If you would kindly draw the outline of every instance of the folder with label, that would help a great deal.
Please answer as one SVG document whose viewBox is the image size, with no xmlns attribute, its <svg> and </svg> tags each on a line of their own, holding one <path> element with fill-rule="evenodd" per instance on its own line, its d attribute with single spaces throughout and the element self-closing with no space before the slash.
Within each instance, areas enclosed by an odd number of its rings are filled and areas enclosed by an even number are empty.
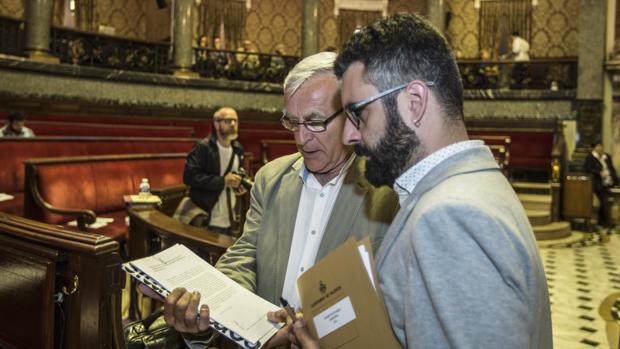
<svg viewBox="0 0 620 349">
<path fill-rule="evenodd" d="M 351 348 L 361 349 L 366 348 L 402 348 L 392 330 L 374 268 L 374 261 L 368 238 L 358 242 L 350 239 L 319 261 L 310 269 L 300 276 L 297 282 L 305 319 L 311 333 L 318 338 L 323 349 L 340 348 L 344 349 Z"/>
</svg>

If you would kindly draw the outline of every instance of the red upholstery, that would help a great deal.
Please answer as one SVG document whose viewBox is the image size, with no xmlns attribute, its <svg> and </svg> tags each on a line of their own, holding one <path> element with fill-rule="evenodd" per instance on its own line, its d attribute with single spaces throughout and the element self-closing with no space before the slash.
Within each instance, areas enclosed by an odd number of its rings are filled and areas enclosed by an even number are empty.
<svg viewBox="0 0 620 349">
<path fill-rule="evenodd" d="M 107 160 L 71 163 L 71 159 L 63 160 L 53 163 L 36 165 L 37 177 L 37 186 L 43 200 L 57 208 L 64 209 L 89 209 L 100 215 L 114 214 L 125 209 L 122 195 L 137 193 L 141 178 L 148 178 L 152 188 L 181 184 L 186 154 L 179 154 L 175 158 L 153 159 Z M 40 212 L 25 212 L 28 218 L 39 218 L 46 223 L 61 224 L 75 218 L 53 214 L 39 207 Z"/>
<path fill-rule="evenodd" d="M 0 202 L 0 212 L 3 212 L 19 216 L 23 216 L 24 198 L 24 192 L 14 192 L 9 194 L 15 197 L 14 199 Z"/>
<path fill-rule="evenodd" d="M 553 132 L 521 132 L 502 129 L 495 131 L 469 131 L 470 135 L 473 139 L 477 135 L 501 135 L 511 137 L 510 154 L 510 168 L 518 170 L 540 170 L 545 171 L 549 169 L 552 161 L 552 152 L 554 137 Z"/>
<path fill-rule="evenodd" d="M 255 166 L 259 166 L 262 165 L 261 158 L 261 141 L 266 139 L 275 140 L 293 140 L 294 138 L 293 133 L 283 129 L 280 125 L 278 130 L 275 129 L 271 130 L 267 129 L 255 129 L 239 128 L 239 140 L 243 146 L 246 152 L 250 152 L 254 155 Z"/>
<path fill-rule="evenodd" d="M 265 163 L 269 161 L 277 158 L 282 156 L 292 154 L 298 151 L 297 146 L 294 140 L 262 140 L 261 144 L 262 156 L 261 160 Z"/>
<path fill-rule="evenodd" d="M 85 123 L 57 121 L 28 121 L 27 126 L 32 129 L 37 136 L 104 136 L 127 137 L 194 137 L 194 127 L 169 126 L 137 125 L 117 124 L 105 124 Z"/>
<path fill-rule="evenodd" d="M 196 120 L 188 119 L 143 117 L 133 116 L 129 117 L 125 116 L 103 116 L 81 115 L 48 115 L 27 113 L 28 121 L 26 122 L 29 126 L 31 121 L 59 121 L 85 123 L 116 124 L 133 125 L 164 126 L 176 126 L 193 127 L 195 131 L 194 136 L 199 138 L 203 138 L 210 134 L 213 122 L 201 119 Z M 5 120 L 8 114 L 7 112 L 0 112 L 0 120 Z M 268 125 L 270 123 L 259 123 Z M 90 136 L 96 136 L 94 133 Z"/>
<path fill-rule="evenodd" d="M 13 138 L 0 138 L 0 163 L 4 165 L 0 166 L 0 192 L 16 196 L 15 200 L 0 202 L 0 211 L 17 214 L 23 212 L 24 170 L 23 161 L 28 159 L 50 157 L 116 154 L 165 153 L 188 153 L 197 139 L 166 139 L 144 138 L 90 138 L 36 137 L 27 139 Z"/>
<path fill-rule="evenodd" d="M 125 217 L 127 216 L 125 209 L 117 211 L 99 216 L 105 218 L 112 218 L 115 220 L 111 223 L 109 223 L 105 226 L 98 229 L 94 229 L 88 228 L 88 231 L 106 236 L 116 240 L 126 240 L 129 238 L 128 233 L 128 228 L 125 221 Z"/>
</svg>

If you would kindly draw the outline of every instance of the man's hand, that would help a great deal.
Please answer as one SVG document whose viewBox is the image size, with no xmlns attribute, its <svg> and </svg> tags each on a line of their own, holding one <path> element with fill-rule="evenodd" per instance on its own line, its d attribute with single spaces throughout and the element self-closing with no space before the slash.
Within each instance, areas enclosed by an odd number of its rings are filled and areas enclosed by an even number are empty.
<svg viewBox="0 0 620 349">
<path fill-rule="evenodd" d="M 197 309 L 201 298 L 200 294 L 196 292 L 192 293 L 183 288 L 177 288 L 172 291 L 165 300 L 164 311 L 164 318 L 167 324 L 180 332 L 191 333 L 198 333 L 206 331 L 209 327 L 209 309 L 207 305 L 202 305 L 198 314 Z"/>
<path fill-rule="evenodd" d="M 269 312 L 267 315 L 268 320 L 272 322 L 279 323 L 287 323 L 265 344 L 264 348 L 270 348 L 283 345 L 288 344 L 289 330 L 289 326 L 291 322 L 291 318 L 288 318 L 287 313 L 283 308 L 275 312 Z"/>
<path fill-rule="evenodd" d="M 229 173 L 224 176 L 225 183 L 225 187 L 234 188 L 238 188 L 240 184 L 241 178 L 242 177 L 238 175 L 233 173 Z"/>
<path fill-rule="evenodd" d="M 296 321 L 292 324 L 291 329 L 292 334 L 290 335 L 294 338 L 289 338 L 293 343 L 291 347 L 293 349 L 301 349 L 299 348 L 308 349 L 321 349 L 318 341 L 311 336 L 309 331 L 304 320 L 302 316 L 297 316 Z"/>
</svg>

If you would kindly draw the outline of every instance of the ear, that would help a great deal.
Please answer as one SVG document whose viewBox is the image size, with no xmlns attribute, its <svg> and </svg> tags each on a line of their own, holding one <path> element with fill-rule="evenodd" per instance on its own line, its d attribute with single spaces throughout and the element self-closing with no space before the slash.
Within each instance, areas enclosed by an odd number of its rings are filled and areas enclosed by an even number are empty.
<svg viewBox="0 0 620 349">
<path fill-rule="evenodd" d="M 418 128 L 423 121 L 426 112 L 429 90 L 425 82 L 418 80 L 413 80 L 406 86 L 404 97 L 406 103 L 405 107 L 400 110 L 404 120 L 408 127 L 412 129 Z"/>
</svg>

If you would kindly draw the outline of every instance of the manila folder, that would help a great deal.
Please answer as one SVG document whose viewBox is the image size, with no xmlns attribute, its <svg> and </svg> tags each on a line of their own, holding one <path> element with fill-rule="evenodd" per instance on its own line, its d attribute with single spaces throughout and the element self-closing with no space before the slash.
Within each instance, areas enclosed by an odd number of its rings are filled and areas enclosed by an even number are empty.
<svg viewBox="0 0 620 349">
<path fill-rule="evenodd" d="M 367 238 L 359 244 L 351 238 L 318 262 L 310 269 L 301 275 L 297 282 L 305 320 L 314 337 L 318 338 L 323 349 L 341 348 L 346 349 L 382 348 L 387 349 L 402 348 L 392 330 L 380 290 L 374 288 L 376 277 L 373 270 L 375 265 Z M 366 268 L 360 252 L 365 249 L 370 258 Z"/>
</svg>

